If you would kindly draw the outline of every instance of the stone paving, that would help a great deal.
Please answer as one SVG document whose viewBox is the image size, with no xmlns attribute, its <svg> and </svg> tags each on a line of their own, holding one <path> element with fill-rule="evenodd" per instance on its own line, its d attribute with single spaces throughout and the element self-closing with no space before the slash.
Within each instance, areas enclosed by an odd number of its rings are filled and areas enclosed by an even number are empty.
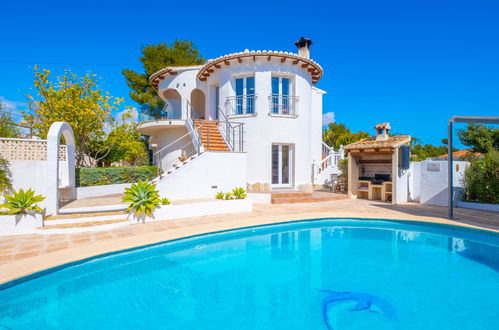
<svg viewBox="0 0 499 330">
<path fill-rule="evenodd" d="M 275 205 L 269 204 L 255 204 L 252 212 L 199 217 L 132 225 L 111 230 L 60 235 L 24 235 L 0 237 L 0 283 L 8 281 L 34 272 L 65 263 L 105 253 L 182 237 L 223 230 L 273 223 L 304 219 L 333 217 L 412 220 L 451 224 L 472 227 L 484 228 L 499 232 L 499 217 L 497 213 L 464 209 L 455 209 L 456 220 L 452 221 L 445 218 L 448 209 L 441 207 L 415 204 L 393 205 L 385 203 L 365 200 L 339 200 L 318 203 L 286 204 Z"/>
</svg>

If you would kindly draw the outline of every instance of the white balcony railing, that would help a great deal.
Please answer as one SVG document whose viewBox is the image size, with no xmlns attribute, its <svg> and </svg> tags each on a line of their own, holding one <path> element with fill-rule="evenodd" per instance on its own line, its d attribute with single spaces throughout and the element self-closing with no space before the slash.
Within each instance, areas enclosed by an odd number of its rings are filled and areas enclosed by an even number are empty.
<svg viewBox="0 0 499 330">
<path fill-rule="evenodd" d="M 225 105 L 226 113 L 228 117 L 240 116 L 244 117 L 245 116 L 256 116 L 256 102 L 257 94 L 252 94 L 250 95 L 244 95 L 228 97 L 226 100 Z"/>
<path fill-rule="evenodd" d="M 285 116 L 294 117 L 298 116 L 297 105 L 299 99 L 297 96 L 293 96 L 276 94 L 270 94 L 269 97 L 269 102 L 270 106 L 269 115 L 274 116 Z"/>
</svg>

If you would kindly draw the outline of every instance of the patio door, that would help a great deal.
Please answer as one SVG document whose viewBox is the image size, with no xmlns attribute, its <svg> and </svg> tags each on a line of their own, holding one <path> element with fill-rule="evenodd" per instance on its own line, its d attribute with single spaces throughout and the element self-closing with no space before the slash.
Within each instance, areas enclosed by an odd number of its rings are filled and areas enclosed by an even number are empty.
<svg viewBox="0 0 499 330">
<path fill-rule="evenodd" d="M 293 184 L 294 168 L 293 159 L 294 148 L 293 150 L 293 145 L 285 144 L 272 144 L 271 167 L 272 182 L 272 186 L 277 187 L 291 187 Z"/>
</svg>

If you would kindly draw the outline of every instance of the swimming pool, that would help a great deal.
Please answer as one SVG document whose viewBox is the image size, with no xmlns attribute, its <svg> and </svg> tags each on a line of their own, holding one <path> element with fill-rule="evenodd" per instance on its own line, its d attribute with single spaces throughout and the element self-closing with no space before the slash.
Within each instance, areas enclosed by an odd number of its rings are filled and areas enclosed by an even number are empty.
<svg viewBox="0 0 499 330">
<path fill-rule="evenodd" d="M 499 329 L 499 234 L 446 226 L 404 222 L 345 219 L 322 219 L 243 229 L 189 238 L 85 260 L 73 265 L 60 267 L 0 286 L 0 329 L 177 329 Z"/>
</svg>

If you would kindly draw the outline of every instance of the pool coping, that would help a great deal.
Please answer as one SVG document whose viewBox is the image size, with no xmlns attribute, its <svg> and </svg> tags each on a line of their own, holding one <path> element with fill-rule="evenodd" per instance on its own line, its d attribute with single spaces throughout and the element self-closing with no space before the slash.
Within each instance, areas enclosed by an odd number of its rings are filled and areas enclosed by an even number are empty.
<svg viewBox="0 0 499 330">
<path fill-rule="evenodd" d="M 273 220 L 265 219 L 248 219 L 243 223 L 220 223 L 200 224 L 195 226 L 168 230 L 168 236 L 163 232 L 152 232 L 129 237 L 123 237 L 100 242 L 94 242 L 83 247 L 77 246 L 0 265 L 0 291 L 18 284 L 59 270 L 68 267 L 76 265 L 92 260 L 115 254 L 123 253 L 183 239 L 187 239 L 210 234 L 217 234 L 230 231 L 259 227 L 284 224 L 303 221 L 316 221 L 329 219 L 334 220 L 358 220 L 381 221 L 404 223 L 427 226 L 447 226 L 459 229 L 468 229 L 485 233 L 499 233 L 499 230 L 486 228 L 441 218 L 420 216 L 415 219 L 411 219 L 368 217 L 353 217 L 343 216 L 331 217 L 325 216 L 321 217 L 291 216 L 287 219 L 277 218 Z"/>
</svg>

